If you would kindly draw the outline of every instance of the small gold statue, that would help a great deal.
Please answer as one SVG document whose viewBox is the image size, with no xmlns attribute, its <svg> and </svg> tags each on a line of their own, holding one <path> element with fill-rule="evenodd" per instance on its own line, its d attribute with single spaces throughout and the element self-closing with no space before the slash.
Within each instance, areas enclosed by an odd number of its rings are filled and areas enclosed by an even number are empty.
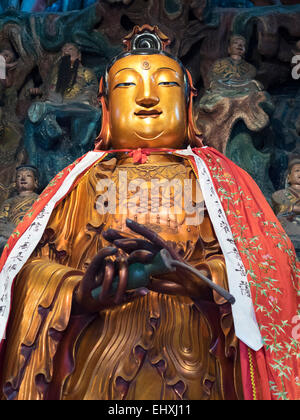
<svg viewBox="0 0 300 420">
<path fill-rule="evenodd" d="M 20 147 L 22 135 L 22 127 L 19 121 L 16 113 L 17 99 L 17 93 L 20 87 L 19 83 L 19 70 L 17 70 L 17 65 L 18 61 L 14 52 L 11 49 L 5 48 L 0 51 L 0 57 L 5 60 L 5 78 L 0 79 L 0 167 L 0 208 L 3 203 L 10 195 L 14 189 L 15 169 L 26 161 L 22 147 Z"/>
<path fill-rule="evenodd" d="M 46 81 L 44 86 L 38 87 L 30 88 L 29 93 L 33 96 L 38 96 L 42 97 L 42 101 L 46 101 L 53 104 L 62 104 L 75 102 L 79 102 L 95 106 L 97 106 L 97 79 L 93 71 L 88 68 L 83 66 L 81 60 L 82 59 L 81 52 L 78 46 L 72 43 L 67 43 L 62 47 L 60 57 L 51 74 L 49 80 Z"/>
<path fill-rule="evenodd" d="M 28 154 L 28 163 L 39 168 L 39 182 L 42 188 L 67 164 L 88 151 L 94 140 L 98 130 L 98 123 L 101 117 L 101 111 L 98 106 L 97 97 L 98 85 L 97 78 L 92 70 L 82 65 L 80 48 L 73 43 L 66 43 L 61 50 L 61 55 L 59 59 L 43 88 L 30 88 L 29 93 L 33 96 L 40 97 L 37 101 L 32 103 L 28 111 L 28 118 L 25 125 L 24 146 Z M 39 161 L 39 155 L 43 155 L 43 160 Z"/>
<path fill-rule="evenodd" d="M 3 204 L 0 210 L 0 251 L 1 253 L 9 237 L 15 228 L 22 220 L 24 216 L 34 203 L 38 196 L 35 192 L 38 186 L 37 169 L 29 165 L 23 165 L 16 168 L 16 187 L 19 194 L 6 200 Z"/>
<path fill-rule="evenodd" d="M 255 80 L 256 70 L 254 66 L 246 61 L 245 61 L 244 57 L 246 50 L 246 39 L 241 35 L 232 35 L 229 42 L 228 51 L 229 57 L 217 60 L 212 68 L 210 77 L 211 81 L 209 89 L 211 91 L 220 91 L 226 96 L 232 91 L 235 95 L 239 92 L 244 93 L 250 91 L 259 91 L 264 89 L 259 82 Z"/>
<path fill-rule="evenodd" d="M 259 81 L 255 80 L 256 70 L 253 65 L 245 61 L 244 57 L 246 50 L 246 39 L 241 35 L 233 35 L 230 39 L 228 50 L 229 56 L 216 61 L 208 75 L 210 83 L 208 88 L 200 99 L 195 110 L 197 125 L 199 129 L 203 134 L 206 140 L 206 144 L 215 148 L 223 153 L 250 174 L 262 190 L 269 201 L 274 190 L 268 174 L 268 169 L 270 165 L 270 156 L 256 148 L 253 141 L 253 135 L 268 127 L 274 107 L 271 96 L 264 90 L 262 85 Z"/>
<path fill-rule="evenodd" d="M 300 248 L 300 158 L 294 158 L 289 162 L 287 180 L 288 185 L 287 188 L 275 192 L 272 196 L 274 210 L 283 227 L 292 240 L 297 250 Z"/>
</svg>

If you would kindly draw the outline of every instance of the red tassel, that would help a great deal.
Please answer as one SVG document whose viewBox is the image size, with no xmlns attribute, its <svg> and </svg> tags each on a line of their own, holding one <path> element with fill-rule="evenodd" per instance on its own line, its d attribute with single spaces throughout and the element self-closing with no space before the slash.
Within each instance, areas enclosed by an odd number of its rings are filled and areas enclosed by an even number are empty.
<svg viewBox="0 0 300 420">
<path fill-rule="evenodd" d="M 134 150 L 129 153 L 129 157 L 130 155 L 133 159 L 133 162 L 136 163 L 142 163 L 142 164 L 146 162 L 149 154 L 150 154 L 150 152 L 140 148 L 137 148 L 139 149 Z"/>
</svg>

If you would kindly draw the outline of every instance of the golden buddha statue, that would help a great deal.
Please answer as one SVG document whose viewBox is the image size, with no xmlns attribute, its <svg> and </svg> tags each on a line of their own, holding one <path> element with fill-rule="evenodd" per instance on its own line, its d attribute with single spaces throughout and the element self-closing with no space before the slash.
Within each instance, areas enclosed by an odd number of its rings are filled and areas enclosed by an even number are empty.
<svg viewBox="0 0 300 420">
<path fill-rule="evenodd" d="M 29 257 L 16 276 L 1 379 L 3 399 L 35 400 L 48 399 L 79 400 L 114 400 L 243 399 L 239 345 L 230 304 L 195 275 L 179 270 L 152 274 L 146 285 L 141 281 L 133 287 L 129 286 L 131 267 L 136 263 L 144 267 L 157 256 L 159 250 L 166 249 L 174 260 L 190 264 L 215 283 L 227 290 L 229 278 L 223 254 L 203 197 L 206 181 L 200 185 L 196 180 L 195 168 L 184 154 L 179 153 L 186 145 L 201 146 L 201 136 L 195 132 L 191 110 L 192 86 L 188 75 L 181 63 L 160 48 L 168 42 L 157 29 L 147 26 L 135 29 L 125 41 L 130 49 L 111 62 L 101 86 L 103 123 L 96 145 L 96 151 L 82 158 L 71 168 L 58 174 L 37 204 L 42 209 L 28 226 L 25 219 L 18 230 L 19 240 L 15 255 L 17 260 L 22 260 L 24 251 Z M 169 184 L 169 195 L 160 188 L 152 190 L 154 180 Z M 55 204 L 43 230 L 42 223 L 53 199 Z M 245 282 L 239 285 L 243 298 L 250 299 Z M 78 169 L 90 155 L 92 159 L 84 171 Z M 251 360 L 252 377 L 257 366 L 254 356 Z M 188 193 L 177 187 L 187 181 Z M 0 317 L 6 310 L 2 301 Z M 164 202 L 166 194 L 169 199 L 169 208 Z M 218 207 L 215 200 L 210 208 Z M 14 249 L 7 258 L 13 258 Z M 190 201 L 192 210 L 185 204 Z"/>
<path fill-rule="evenodd" d="M 222 253 L 206 211 L 201 225 L 188 226 L 183 208 L 178 214 L 158 213 L 132 214 L 130 208 L 123 215 L 118 196 L 116 214 L 99 214 L 96 204 L 100 194 L 96 189 L 100 179 L 111 178 L 119 188 L 120 172 L 126 172 L 128 181 L 143 179 L 147 186 L 153 178 L 170 181 L 192 179 L 193 201 L 196 201 L 196 178 L 189 163 L 183 158 L 159 152 L 160 148 L 182 148 L 188 136 L 185 76 L 182 66 L 172 58 L 161 54 L 125 55 L 111 65 L 107 79 L 110 118 L 107 136 L 100 135 L 114 149 L 128 148 L 132 149 L 152 147 L 158 150 L 148 156 L 147 162 L 137 165 L 129 155 L 120 152 L 117 156 L 93 166 L 65 201 L 59 204 L 49 221 L 46 232 L 50 234 L 46 245 L 34 253 L 17 278 L 27 279 L 29 288 L 32 279 L 38 277 L 42 284 L 51 277 L 44 293 L 52 300 L 60 279 L 67 276 L 71 282 L 67 287 L 76 288 L 85 270 L 99 250 L 109 244 L 100 234 L 101 230 L 113 229 L 130 238 L 138 237 L 126 227 L 126 218 L 131 217 L 137 222 L 153 228 L 166 241 L 172 241 L 186 259 L 226 287 L 226 273 Z M 82 303 L 63 300 L 55 312 L 56 323 L 68 316 L 70 324 L 55 362 L 51 353 L 39 356 L 46 343 L 32 324 L 33 341 L 39 340 L 38 348 L 33 351 L 18 387 L 18 399 L 38 399 L 42 396 L 40 386 L 30 378 L 40 375 L 41 363 L 53 371 L 53 380 L 48 391 L 48 397 L 67 399 L 209 399 L 223 399 L 228 391 L 234 399 L 240 391 L 237 355 L 220 359 L 211 349 L 211 337 L 222 329 L 221 316 L 214 326 L 190 298 L 195 295 L 207 296 L 212 312 L 219 311 L 210 292 L 203 284 L 198 288 L 191 283 L 190 290 L 168 279 L 164 283 L 154 279 L 150 292 L 131 301 L 97 308 L 97 317 L 79 309 Z M 14 331 L 8 344 L 15 357 L 9 357 L 4 383 L 6 397 L 12 397 L 13 383 L 24 365 L 19 356 L 24 337 L 17 326 L 12 326 Z M 222 335 L 223 353 L 237 347 L 237 342 L 230 324 L 230 314 Z M 76 349 L 75 367 L 63 373 L 61 362 L 66 347 Z M 29 312 L 38 310 L 39 303 L 23 288 L 18 299 L 22 299 Z M 85 323 L 83 330 L 73 336 L 72 323 Z M 215 299 L 220 306 L 225 302 L 219 297 Z M 76 210 L 74 203 L 85 203 Z M 48 332 L 53 328 L 50 321 Z M 175 200 L 171 194 L 171 204 Z"/>
<path fill-rule="evenodd" d="M 23 165 L 16 168 L 16 187 L 18 194 L 4 201 L 0 209 L 0 252 L 1 252 L 8 239 L 13 232 L 16 226 L 20 223 L 27 212 L 32 206 L 39 195 L 35 192 L 38 186 L 37 169 L 29 165 Z"/>
</svg>

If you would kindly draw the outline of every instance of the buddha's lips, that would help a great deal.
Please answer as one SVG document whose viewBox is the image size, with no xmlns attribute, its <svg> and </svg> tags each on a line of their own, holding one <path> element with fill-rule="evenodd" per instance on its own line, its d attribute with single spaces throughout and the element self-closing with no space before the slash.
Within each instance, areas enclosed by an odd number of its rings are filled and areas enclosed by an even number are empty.
<svg viewBox="0 0 300 420">
<path fill-rule="evenodd" d="M 143 118 L 152 117 L 150 118 L 155 118 L 159 117 L 162 113 L 162 111 L 156 110 L 140 110 L 140 111 L 133 113 L 137 116 Z"/>
</svg>

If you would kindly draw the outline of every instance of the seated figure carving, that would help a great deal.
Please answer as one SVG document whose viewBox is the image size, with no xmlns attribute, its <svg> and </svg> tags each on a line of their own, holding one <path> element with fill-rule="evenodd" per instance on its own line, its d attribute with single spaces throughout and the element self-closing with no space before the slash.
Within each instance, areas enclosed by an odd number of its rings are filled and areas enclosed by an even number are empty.
<svg viewBox="0 0 300 420">
<path fill-rule="evenodd" d="M 31 88 L 30 92 L 34 97 L 39 97 L 39 101 L 33 103 L 28 110 L 28 118 L 25 124 L 25 135 L 24 144 L 29 156 L 29 163 L 39 168 L 41 187 L 45 186 L 59 170 L 90 149 L 98 129 L 101 113 L 97 101 L 97 79 L 93 71 L 83 66 L 81 62 L 81 52 L 75 44 L 68 43 L 63 46 L 60 60 L 53 70 L 50 79 L 45 83 L 45 87 Z"/>
<path fill-rule="evenodd" d="M 16 168 L 16 187 L 18 194 L 4 201 L 0 209 L 0 254 L 8 239 L 16 227 L 22 220 L 24 216 L 38 197 L 36 191 L 38 187 L 37 169 L 29 165 L 23 165 Z"/>
<path fill-rule="evenodd" d="M 232 35 L 229 42 L 228 51 L 229 56 L 225 58 L 220 59 L 215 62 L 211 70 L 210 76 L 211 82 L 209 88 L 210 91 L 219 93 L 224 96 L 228 96 L 240 94 L 244 94 L 251 91 L 256 91 L 263 90 L 262 84 L 255 79 L 256 73 L 255 67 L 243 58 L 246 51 L 246 39 L 240 35 Z"/>
<path fill-rule="evenodd" d="M 6 120 L 4 125 L 3 118 L 16 122 L 16 109 L 15 111 L 17 96 L 16 88 L 14 85 L 13 75 L 13 71 L 17 63 L 16 56 L 14 52 L 10 49 L 4 47 L 0 54 L 5 60 L 5 65 L 4 78 L 0 79 L 0 135 L 2 136 L 4 132 L 4 127 L 7 123 Z"/>
<path fill-rule="evenodd" d="M 228 51 L 229 56 L 216 61 L 210 71 L 209 77 L 210 83 L 204 94 L 200 99 L 197 106 L 197 124 L 200 130 L 204 133 L 207 143 L 223 153 L 237 164 L 245 169 L 256 181 L 266 197 L 271 201 L 271 195 L 275 190 L 268 174 L 271 156 L 265 151 L 264 142 L 265 138 L 256 134 L 268 127 L 274 107 L 271 97 L 263 88 L 262 84 L 255 79 L 257 69 L 243 58 L 246 52 L 246 39 L 241 35 L 232 35 L 229 42 Z M 256 136 L 255 145 L 252 139 Z"/>
<path fill-rule="evenodd" d="M 17 60 L 16 55 L 13 50 L 5 46 L 0 54 L 5 61 L 5 74 L 3 79 L 0 79 L 0 206 L 9 196 L 14 188 L 15 174 L 16 167 L 25 162 L 25 157 L 21 147 L 22 127 L 16 115 L 17 95 L 18 86 L 16 82 L 17 73 L 16 72 Z"/>
<path fill-rule="evenodd" d="M 272 196 L 274 210 L 283 227 L 293 242 L 298 254 L 300 254 L 300 158 L 293 158 L 289 163 L 288 167 L 287 184 L 287 188 L 275 192 Z"/>
<path fill-rule="evenodd" d="M 164 50 L 169 41 L 155 26 L 136 27 L 125 39 L 126 51 L 110 62 L 99 87 L 103 112 L 102 127 L 94 149 L 58 173 L 11 236 L 0 260 L 0 335 L 7 340 L 2 348 L 1 390 L 3 399 L 28 400 L 97 400 L 260 399 L 277 398 L 279 394 L 292 399 L 297 396 L 299 376 L 299 343 L 293 337 L 291 324 L 285 320 L 292 319 L 298 308 L 297 264 L 290 242 L 256 184 L 249 175 L 216 150 L 202 145 L 202 135 L 195 130 L 192 111 L 192 101 L 195 94 L 190 74 L 178 60 Z M 274 334 L 274 325 L 281 326 Z"/>
</svg>

